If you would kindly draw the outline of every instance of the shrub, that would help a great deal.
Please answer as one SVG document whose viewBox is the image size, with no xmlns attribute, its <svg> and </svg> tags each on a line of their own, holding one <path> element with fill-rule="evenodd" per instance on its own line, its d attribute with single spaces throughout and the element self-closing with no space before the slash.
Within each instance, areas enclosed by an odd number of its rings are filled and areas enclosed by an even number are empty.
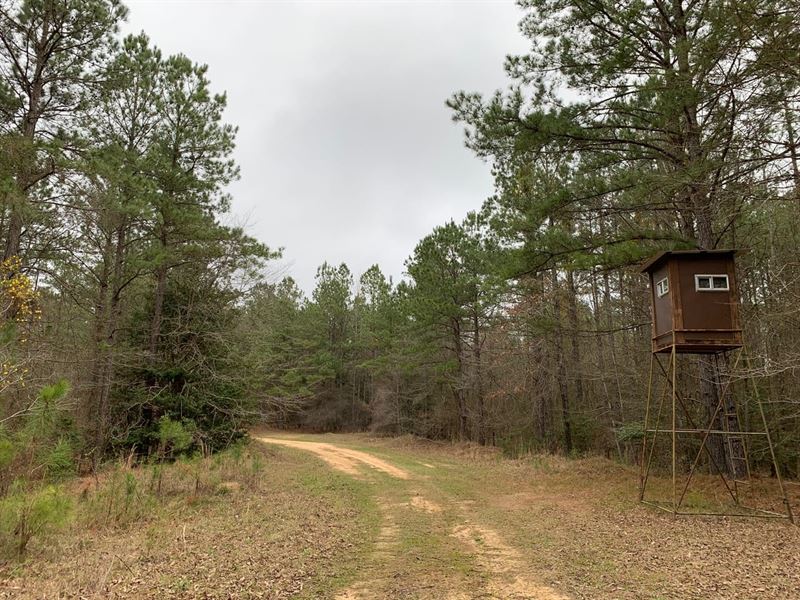
<svg viewBox="0 0 800 600">
<path fill-rule="evenodd" d="M 124 467 L 120 467 L 113 470 L 112 474 L 96 492 L 88 496 L 86 501 L 82 508 L 83 519 L 90 525 L 94 527 L 111 527 L 124 526 L 150 516 L 156 508 L 157 500 L 143 487 L 133 471 Z"/>
<path fill-rule="evenodd" d="M 16 415 L 16 419 L 9 422 L 8 428 L 0 427 L 0 495 L 4 494 L 15 479 L 34 480 L 60 480 L 74 471 L 75 461 L 75 449 L 79 443 L 79 438 L 73 423 L 69 416 L 69 408 L 63 401 L 71 388 L 66 380 L 60 380 L 54 384 L 46 386 L 41 389 L 32 403 L 26 410 Z"/>
<path fill-rule="evenodd" d="M 621 443 L 638 442 L 644 437 L 644 428 L 642 423 L 638 422 L 631 422 L 629 423 L 625 423 L 619 426 L 615 429 L 615 433 L 619 442 Z"/>
<path fill-rule="evenodd" d="M 189 448 L 193 441 L 193 437 L 195 430 L 194 423 L 191 421 L 182 422 L 173 420 L 169 416 L 165 415 L 158 420 L 158 429 L 159 451 L 160 458 L 171 458 Z"/>
<path fill-rule="evenodd" d="M 72 503 L 63 491 L 53 486 L 47 486 L 32 492 L 27 492 L 19 482 L 15 482 L 10 492 L 0 503 L 0 530 L 3 540 L 3 545 L 6 551 L 12 550 L 18 557 L 24 556 L 30 540 L 37 536 L 41 536 L 59 528 L 67 522 L 71 514 Z"/>
<path fill-rule="evenodd" d="M 74 469 L 74 452 L 72 444 L 67 438 L 60 438 L 55 445 L 45 450 L 42 454 L 42 463 L 45 467 L 47 471 L 47 475 L 52 478 L 60 479 L 72 473 Z"/>
</svg>

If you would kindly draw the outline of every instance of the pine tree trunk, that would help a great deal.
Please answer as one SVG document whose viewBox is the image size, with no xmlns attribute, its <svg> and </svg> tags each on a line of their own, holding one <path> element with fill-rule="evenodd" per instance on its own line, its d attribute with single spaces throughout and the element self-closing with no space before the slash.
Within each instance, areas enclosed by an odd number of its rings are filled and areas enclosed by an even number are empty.
<svg viewBox="0 0 800 600">
<path fill-rule="evenodd" d="M 606 346 L 603 332 L 601 332 L 602 322 L 600 315 L 599 296 L 597 281 L 597 274 L 595 270 L 592 274 L 592 294 L 594 323 L 597 331 L 596 336 L 598 355 L 598 366 L 599 372 L 598 376 L 602 385 L 608 411 L 609 421 L 611 433 L 616 447 L 618 458 L 621 462 L 623 459 L 623 455 L 617 432 L 617 428 L 619 423 L 607 381 L 608 367 L 606 361 Z"/>
<path fill-rule="evenodd" d="M 463 346 L 461 336 L 461 324 L 459 318 L 453 318 L 451 321 L 454 349 L 458 370 L 454 391 L 458 409 L 458 433 L 459 441 L 463 441 L 467 440 L 468 423 L 467 400 L 465 391 L 466 367 L 463 352 Z"/>
<path fill-rule="evenodd" d="M 473 316 L 473 390 L 476 398 L 478 409 L 478 415 L 477 432 L 478 442 L 483 445 L 486 443 L 486 426 L 485 403 L 483 394 L 481 354 L 480 333 L 480 328 L 478 310 L 476 306 Z"/>
<path fill-rule="evenodd" d="M 124 273 L 125 249 L 127 234 L 127 226 L 124 221 L 116 230 L 116 244 L 112 244 L 111 235 L 106 239 L 104 260 L 99 283 L 98 298 L 95 315 L 94 334 L 95 354 L 93 371 L 92 401 L 90 405 L 94 414 L 89 417 L 94 420 L 94 444 L 97 457 L 102 455 L 108 443 L 108 430 L 110 415 L 110 406 L 111 390 L 114 379 L 114 355 L 118 328 L 121 315 L 121 296 Z M 113 261 L 113 268 L 108 268 Z"/>
<path fill-rule="evenodd" d="M 21 242 L 22 218 L 18 208 L 12 205 L 9 221 L 3 259 L 6 260 L 19 255 Z"/>
<path fill-rule="evenodd" d="M 554 299 L 555 320 L 556 324 L 554 335 L 556 355 L 556 373 L 557 385 L 561 402 L 563 433 L 563 445 L 566 453 L 571 453 L 573 449 L 571 416 L 564 350 L 563 335 L 563 330 L 560 323 L 562 307 L 558 286 L 558 278 L 556 269 L 552 269 L 552 292 Z"/>
<path fill-rule="evenodd" d="M 572 369 L 574 369 L 575 401 L 577 405 L 583 405 L 585 399 L 579 333 L 579 325 L 577 299 L 577 290 L 573 271 L 568 270 L 566 274 L 568 293 L 568 311 L 570 331 Z"/>
<path fill-rule="evenodd" d="M 102 454 L 106 441 L 107 419 L 107 408 L 104 401 L 103 390 L 107 377 L 106 371 L 107 361 L 107 349 L 105 345 L 109 305 L 109 288 L 111 253 L 113 246 L 113 241 L 110 235 L 105 240 L 102 266 L 98 276 L 98 287 L 95 305 L 92 341 L 93 341 L 93 357 L 91 369 L 92 377 L 91 396 L 86 417 L 88 429 L 91 433 L 94 446 L 93 453 L 98 460 Z"/>
<path fill-rule="evenodd" d="M 167 274 L 167 266 L 159 266 L 156 272 L 156 285 L 154 295 L 153 311 L 150 330 L 149 343 L 149 352 L 151 359 L 154 359 L 158 350 L 158 343 L 161 331 L 163 314 L 163 303 L 166 290 Z"/>
<path fill-rule="evenodd" d="M 3 258 L 8 259 L 14 256 L 19 256 L 21 248 L 21 237 L 23 226 L 23 214 L 27 198 L 27 190 L 37 178 L 33 173 L 35 165 L 22 165 L 16 176 L 15 186 L 18 197 L 11 205 L 11 212 L 9 220 Z M 21 124 L 20 131 L 23 138 L 33 147 L 36 130 L 41 113 L 41 103 L 44 90 L 44 85 L 40 75 L 32 81 L 29 91 L 28 107 Z M 44 49 L 37 49 L 36 61 L 38 65 L 43 65 L 46 59 L 43 55 Z M 36 72 L 41 74 L 41 69 Z"/>
</svg>

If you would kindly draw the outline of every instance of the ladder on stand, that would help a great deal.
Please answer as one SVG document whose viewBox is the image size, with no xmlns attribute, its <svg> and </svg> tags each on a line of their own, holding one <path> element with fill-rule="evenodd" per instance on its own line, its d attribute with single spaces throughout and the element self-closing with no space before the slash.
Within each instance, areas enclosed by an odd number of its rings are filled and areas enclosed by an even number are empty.
<svg viewBox="0 0 800 600">
<path fill-rule="evenodd" d="M 733 388 L 734 381 L 752 381 L 750 377 L 737 378 L 733 375 L 744 353 L 740 349 L 731 368 L 720 369 L 719 355 L 715 355 L 716 367 L 715 381 L 710 382 L 717 392 L 716 405 L 711 414 L 699 424 L 693 418 L 682 395 L 677 390 L 677 357 L 674 349 L 667 369 L 653 352 L 651 360 L 640 468 L 639 501 L 675 515 L 721 515 L 786 519 L 794 523 L 794 516 L 780 472 L 765 413 L 755 383 L 752 392 L 762 428 L 752 427 L 750 422 L 742 423 Z M 748 505 L 745 490 L 751 482 L 751 466 L 748 459 L 752 437 L 763 437 L 768 448 L 785 513 Z M 735 510 L 693 510 L 684 504 L 692 479 L 699 469 L 703 455 L 707 456 L 709 466 L 716 472 L 734 504 Z M 655 448 L 660 433 L 672 440 L 672 502 L 662 496 L 661 500 L 645 497 Z M 677 435 L 700 435 L 700 442 L 687 473 L 679 475 L 682 481 L 679 489 L 677 462 Z M 708 444 L 710 436 L 721 436 L 725 456 L 720 464 Z M 654 377 L 657 365 L 665 381 L 657 402 L 654 393 Z M 677 411 L 681 408 L 687 424 L 679 426 Z M 667 398 L 672 395 L 671 417 L 663 414 L 669 411 Z M 662 422 L 663 416 L 667 417 L 666 428 Z"/>
<path fill-rule="evenodd" d="M 721 379 L 722 369 L 720 364 L 719 355 L 715 355 L 717 380 L 716 384 L 719 396 L 719 403 L 722 408 L 722 427 L 728 461 L 728 467 L 731 478 L 736 504 L 739 504 L 739 486 L 751 484 L 751 472 L 748 458 L 749 452 L 746 436 L 742 432 L 741 420 L 735 396 L 732 391 L 732 376 L 728 373 L 728 380 L 723 387 Z"/>
</svg>

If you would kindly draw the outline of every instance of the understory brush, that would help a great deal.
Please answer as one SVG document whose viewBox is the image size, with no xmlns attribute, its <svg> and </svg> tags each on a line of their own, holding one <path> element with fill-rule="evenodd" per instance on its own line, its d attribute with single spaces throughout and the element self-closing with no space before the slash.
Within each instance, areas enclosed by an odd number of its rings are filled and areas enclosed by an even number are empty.
<svg viewBox="0 0 800 600">
<path fill-rule="evenodd" d="M 84 481 L 80 490 L 76 517 L 85 527 L 100 528 L 125 526 L 146 519 L 178 502 L 194 504 L 211 497 L 229 494 L 243 488 L 253 489 L 257 484 L 263 462 L 257 451 L 252 452 L 246 443 L 241 443 L 225 451 L 211 455 L 196 454 L 182 457 L 171 463 L 154 462 L 130 465 L 130 461 L 120 461 L 93 480 Z"/>
<path fill-rule="evenodd" d="M 72 499 L 58 486 L 46 485 L 33 490 L 27 490 L 20 484 L 15 484 L 6 496 L 0 500 L 0 551 L 3 555 L 21 557 L 25 555 L 28 544 L 33 537 L 43 537 L 63 527 L 71 517 Z"/>
<path fill-rule="evenodd" d="M 244 490 L 257 489 L 264 462 L 259 450 L 252 449 L 246 441 L 224 451 L 207 455 L 200 453 L 176 458 L 173 462 L 163 462 L 158 458 L 136 462 L 130 457 L 107 464 L 93 476 L 52 483 L 18 482 L 0 501 L 0 554 L 5 559 L 24 557 L 31 546 L 43 546 L 62 530 L 85 531 L 100 531 L 125 527 L 162 518 L 202 503 Z"/>
</svg>

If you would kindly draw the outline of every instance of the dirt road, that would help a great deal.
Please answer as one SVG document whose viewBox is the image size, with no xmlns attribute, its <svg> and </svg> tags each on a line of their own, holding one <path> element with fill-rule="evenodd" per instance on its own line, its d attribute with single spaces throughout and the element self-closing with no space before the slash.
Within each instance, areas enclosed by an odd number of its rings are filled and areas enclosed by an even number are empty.
<svg viewBox="0 0 800 600">
<path fill-rule="evenodd" d="M 367 453 L 342 447 L 327 443 L 314 442 L 272 437 L 258 437 L 259 441 L 310 451 L 317 455 L 334 468 L 346 473 L 357 476 L 361 475 L 361 471 L 357 468 L 359 464 L 368 466 L 384 472 L 398 479 L 409 479 L 409 474 L 404 470 L 394 466 L 387 462 Z"/>
<path fill-rule="evenodd" d="M 507 543 L 499 533 L 484 523 L 477 522 L 456 499 L 448 498 L 436 486 L 435 465 L 420 463 L 429 473 L 416 474 L 370 453 L 327 443 L 270 436 L 257 437 L 260 442 L 279 445 L 313 453 L 333 468 L 355 477 L 375 479 L 376 499 L 380 508 L 382 520 L 372 553 L 358 573 L 356 582 L 337 595 L 337 600 L 348 600 L 380 598 L 446 598 L 456 600 L 476 598 L 564 600 L 569 597 L 547 585 L 532 573 L 521 552 Z M 413 551 L 413 539 L 421 530 L 431 539 L 424 555 Z"/>
</svg>

